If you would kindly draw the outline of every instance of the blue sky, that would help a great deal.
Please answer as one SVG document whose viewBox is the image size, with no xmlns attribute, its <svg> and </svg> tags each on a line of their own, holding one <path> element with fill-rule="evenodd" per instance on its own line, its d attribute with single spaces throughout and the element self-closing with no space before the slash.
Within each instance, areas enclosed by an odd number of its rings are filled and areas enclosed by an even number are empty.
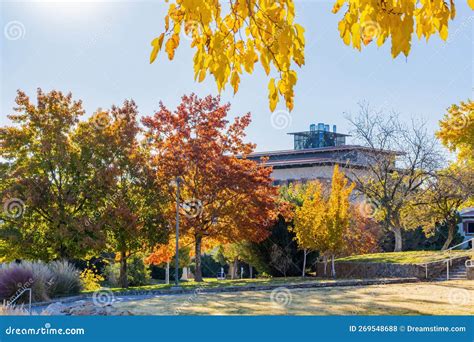
<svg viewBox="0 0 474 342">
<path fill-rule="evenodd" d="M 47 90 L 56 89 L 72 92 L 75 98 L 82 99 L 88 115 L 98 108 L 106 108 L 132 97 L 137 103 L 143 116 L 149 115 L 157 108 L 160 100 L 171 108 L 175 107 L 183 94 L 195 92 L 200 95 L 217 94 L 216 86 L 211 78 L 200 84 L 193 81 L 192 51 L 184 38 L 173 62 L 160 55 L 154 64 L 149 64 L 150 43 L 163 29 L 163 18 L 167 5 L 162 1 L 146 1 L 72 2 L 64 0 L 54 3 L 39 1 L 2 1 L 0 22 L 1 34 L 1 59 L 0 126 L 8 123 L 6 115 L 12 112 L 16 89 L 23 89 L 33 98 L 37 87 Z M 253 121 L 248 130 L 248 140 L 256 143 L 259 151 L 292 148 L 292 139 L 285 133 L 307 129 L 310 123 L 324 122 L 337 125 L 340 133 L 349 129 L 343 113 L 357 113 L 358 102 L 369 101 L 374 107 L 398 111 L 404 120 L 408 120 L 412 117 L 424 117 L 433 131 L 449 105 L 472 97 L 473 26 L 474 14 L 463 1 L 457 3 L 458 14 L 451 24 L 449 42 L 443 42 L 437 37 L 432 37 L 428 43 L 415 38 L 409 58 L 391 59 L 389 43 L 379 49 L 373 45 L 360 52 L 344 45 L 338 34 L 337 24 L 342 14 L 331 14 L 332 2 L 296 0 L 297 19 L 306 29 L 306 65 L 298 71 L 299 79 L 296 89 L 295 107 L 291 115 L 291 124 L 279 129 L 274 127 L 267 99 L 267 78 L 258 66 L 254 74 L 243 77 L 239 92 L 234 96 L 230 87 L 221 96 L 232 104 L 232 116 L 251 112 Z M 20 28 L 21 35 L 12 40 L 12 21 Z M 277 110 L 285 110 L 281 105 Z"/>
</svg>

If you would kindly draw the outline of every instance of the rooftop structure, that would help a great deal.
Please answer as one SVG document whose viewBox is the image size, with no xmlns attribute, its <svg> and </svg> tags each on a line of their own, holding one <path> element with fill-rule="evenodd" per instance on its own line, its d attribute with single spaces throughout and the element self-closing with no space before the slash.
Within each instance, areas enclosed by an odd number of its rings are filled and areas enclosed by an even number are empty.
<svg viewBox="0 0 474 342">
<path fill-rule="evenodd" d="M 310 124 L 310 130 L 301 132 L 287 133 L 294 136 L 294 149 L 299 150 L 311 148 L 315 148 L 335 146 L 341 146 L 346 144 L 346 134 L 337 133 L 336 129 L 336 125 L 333 125 L 333 129 L 331 133 L 330 129 L 330 125 L 322 123 L 316 124 Z"/>
<path fill-rule="evenodd" d="M 259 160 L 263 157 L 267 158 L 266 165 L 273 168 L 272 176 L 275 180 L 275 184 L 282 184 L 297 181 L 305 181 L 311 179 L 330 180 L 334 165 L 339 165 L 343 171 L 353 170 L 345 174 L 360 170 L 356 172 L 366 172 L 368 164 L 372 162 L 374 153 L 393 154 L 399 154 L 393 151 L 379 151 L 375 152 L 370 148 L 358 145 L 346 145 L 346 140 L 347 134 L 337 133 L 335 124 L 331 132 L 328 125 L 320 123 L 318 125 L 312 124 L 309 131 L 290 133 L 289 134 L 294 136 L 294 148 L 289 150 L 283 150 L 253 153 L 247 157 L 250 159 Z"/>
</svg>

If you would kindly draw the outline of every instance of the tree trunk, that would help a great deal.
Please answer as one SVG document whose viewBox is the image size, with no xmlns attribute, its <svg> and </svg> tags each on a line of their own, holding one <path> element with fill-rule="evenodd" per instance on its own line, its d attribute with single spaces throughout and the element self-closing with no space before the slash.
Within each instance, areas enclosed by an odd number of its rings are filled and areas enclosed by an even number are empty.
<svg viewBox="0 0 474 342">
<path fill-rule="evenodd" d="M 250 264 L 249 267 L 249 276 L 251 280 L 253 277 L 253 268 Z"/>
<path fill-rule="evenodd" d="M 170 282 L 170 263 L 169 260 L 166 264 L 165 282 L 167 284 L 171 283 Z"/>
<path fill-rule="evenodd" d="M 395 243 L 394 252 L 398 252 L 402 251 L 402 235 L 401 228 L 397 227 L 393 227 L 392 230 L 394 234 L 395 239 Z"/>
<path fill-rule="evenodd" d="M 234 258 L 233 264 L 233 268 L 232 279 L 236 279 L 238 276 L 238 259 L 236 258 Z"/>
<path fill-rule="evenodd" d="M 203 281 L 202 277 L 201 262 L 201 247 L 202 237 L 200 236 L 196 236 L 195 239 L 195 273 L 194 278 L 196 282 L 201 282 Z"/>
<path fill-rule="evenodd" d="M 324 276 L 328 275 L 327 274 L 327 256 L 324 255 L 323 257 L 324 267 Z"/>
<path fill-rule="evenodd" d="M 331 257 L 331 273 L 333 278 L 336 278 L 335 261 L 335 258 L 333 254 Z"/>
<path fill-rule="evenodd" d="M 120 256 L 120 267 L 119 282 L 121 287 L 124 288 L 128 288 L 127 266 L 127 258 L 126 253 L 125 251 L 121 251 Z"/>
<path fill-rule="evenodd" d="M 448 224 L 448 236 L 441 250 L 445 250 L 448 249 L 454 238 L 456 226 L 456 224 Z"/>
<path fill-rule="evenodd" d="M 305 276 L 306 263 L 307 259 L 307 249 L 304 249 L 303 253 L 304 252 L 303 264 L 302 275 L 303 279 Z"/>
</svg>

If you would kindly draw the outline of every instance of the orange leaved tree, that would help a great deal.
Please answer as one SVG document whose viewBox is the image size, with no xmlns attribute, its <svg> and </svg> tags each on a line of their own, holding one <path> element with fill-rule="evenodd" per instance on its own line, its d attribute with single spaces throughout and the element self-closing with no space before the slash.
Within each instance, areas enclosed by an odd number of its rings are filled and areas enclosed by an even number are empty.
<svg viewBox="0 0 474 342">
<path fill-rule="evenodd" d="M 193 94 L 189 96 L 183 96 L 181 104 L 172 112 L 161 103 L 160 108 L 153 116 L 144 118 L 143 122 L 147 129 L 146 133 L 148 142 L 152 151 L 158 180 L 168 186 L 169 194 L 174 194 L 175 189 L 169 182 L 180 176 L 180 200 L 183 205 L 184 213 L 181 217 L 180 234 L 193 238 L 195 249 L 195 281 L 202 281 L 201 264 L 201 252 L 203 239 L 217 241 L 221 243 L 238 242 L 243 240 L 252 241 L 260 241 L 268 235 L 266 220 L 272 215 L 275 206 L 276 190 L 272 185 L 271 169 L 245 157 L 255 149 L 252 143 L 244 143 L 245 129 L 250 124 L 250 114 L 235 118 L 231 124 L 226 118 L 230 108 L 230 104 L 221 104 L 219 97 L 208 96 L 204 98 L 199 98 Z M 170 223 L 175 219 L 170 214 Z"/>
</svg>

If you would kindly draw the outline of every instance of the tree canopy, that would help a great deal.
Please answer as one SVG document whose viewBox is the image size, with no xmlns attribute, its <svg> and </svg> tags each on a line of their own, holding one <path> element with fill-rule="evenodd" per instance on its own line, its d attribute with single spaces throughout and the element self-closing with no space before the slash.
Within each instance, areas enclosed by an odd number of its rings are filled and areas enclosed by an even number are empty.
<svg viewBox="0 0 474 342">
<path fill-rule="evenodd" d="M 305 62 L 305 29 L 296 22 L 295 0 L 231 0 L 227 2 L 216 0 L 176 0 L 169 2 L 168 11 L 164 19 L 164 31 L 151 42 L 152 47 L 150 63 L 154 62 L 163 45 L 170 60 L 174 59 L 175 53 L 184 36 L 194 50 L 194 78 L 200 82 L 209 74 L 213 76 L 220 92 L 230 82 L 234 92 L 238 92 L 241 76 L 244 72 L 251 74 L 254 70 L 256 64 L 260 64 L 269 79 L 268 88 L 269 107 L 272 112 L 282 97 L 288 110 L 292 110 L 294 103 L 294 88 L 297 82 L 297 67 L 301 67 Z M 370 0 L 336 0 L 333 9 L 333 13 L 345 12 L 338 25 L 338 29 L 343 42 L 359 50 L 374 41 L 380 46 L 391 40 L 391 53 L 394 59 L 401 54 L 409 56 L 413 34 L 427 40 L 435 34 L 445 41 L 448 37 L 449 22 L 454 19 L 456 12 L 454 0 L 401 0 L 386 1 Z M 474 0 L 468 0 L 469 6 L 474 10 Z"/>
<path fill-rule="evenodd" d="M 268 234 L 268 220 L 273 214 L 275 206 L 276 189 L 272 186 L 271 169 L 245 157 L 254 150 L 254 145 L 242 142 L 246 128 L 250 122 L 250 114 L 235 118 L 231 124 L 226 120 L 230 105 L 220 103 L 219 97 L 208 96 L 202 99 L 193 94 L 189 96 L 183 96 L 181 104 L 172 112 L 160 103 L 160 109 L 152 116 L 144 118 L 143 122 L 147 128 L 146 137 L 154 157 L 153 162 L 157 178 L 166 185 L 171 196 L 174 196 L 175 188 L 169 184 L 173 180 L 178 179 L 180 187 L 180 202 L 189 207 L 193 207 L 192 211 L 184 213 L 180 228 L 182 234 L 192 237 L 195 243 L 196 280 L 201 281 L 200 266 L 201 245 L 203 240 L 225 243 L 238 242 L 243 240 L 256 241 L 264 239 Z M 171 214 L 169 221 L 174 223 L 174 218 Z"/>
</svg>

